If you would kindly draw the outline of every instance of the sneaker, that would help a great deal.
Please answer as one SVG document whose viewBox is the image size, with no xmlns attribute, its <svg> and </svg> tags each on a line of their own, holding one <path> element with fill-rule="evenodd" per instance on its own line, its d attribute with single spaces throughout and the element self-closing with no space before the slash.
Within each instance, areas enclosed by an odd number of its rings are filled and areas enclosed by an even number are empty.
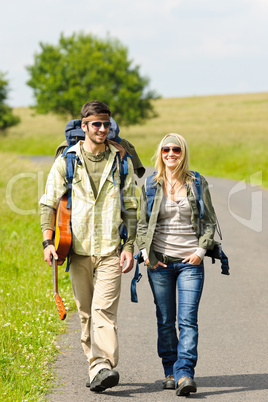
<svg viewBox="0 0 268 402">
<path fill-rule="evenodd" d="M 109 388 L 113 387 L 117 385 L 119 381 L 119 374 L 117 371 L 104 368 L 106 369 L 101 369 L 98 373 L 94 378 L 90 385 L 90 390 L 96 392 L 101 392 L 108 388 Z"/>
<path fill-rule="evenodd" d="M 188 377 L 184 377 L 179 380 L 176 390 L 176 395 L 179 396 L 187 396 L 191 393 L 190 392 L 196 393 L 197 389 L 195 381 Z"/>
<path fill-rule="evenodd" d="M 174 376 L 172 375 L 170 375 L 166 377 L 162 383 L 162 388 L 165 389 L 175 389 L 175 383 Z"/>
</svg>

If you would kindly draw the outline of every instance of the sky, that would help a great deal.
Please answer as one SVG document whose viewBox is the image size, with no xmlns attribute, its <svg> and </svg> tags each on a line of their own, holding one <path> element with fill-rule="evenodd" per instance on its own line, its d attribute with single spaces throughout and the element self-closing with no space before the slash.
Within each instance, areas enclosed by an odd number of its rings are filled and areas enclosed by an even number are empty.
<svg viewBox="0 0 268 402">
<path fill-rule="evenodd" d="M 140 65 L 140 74 L 150 78 L 149 89 L 153 89 L 163 97 L 180 97 L 224 94 L 268 92 L 268 0 L 227 0 L 223 1 L 211 0 L 94 0 L 23 0 L 1 1 L 1 12 L 0 37 L 0 71 L 6 73 L 10 89 L 8 103 L 11 107 L 28 106 L 34 104 L 33 91 L 26 83 L 30 77 L 24 66 L 34 64 L 34 54 L 40 52 L 40 42 L 57 45 L 62 32 L 66 37 L 75 32 L 91 33 L 100 38 L 110 37 L 116 38 L 128 48 L 128 58 L 133 61 L 133 66 Z"/>
</svg>

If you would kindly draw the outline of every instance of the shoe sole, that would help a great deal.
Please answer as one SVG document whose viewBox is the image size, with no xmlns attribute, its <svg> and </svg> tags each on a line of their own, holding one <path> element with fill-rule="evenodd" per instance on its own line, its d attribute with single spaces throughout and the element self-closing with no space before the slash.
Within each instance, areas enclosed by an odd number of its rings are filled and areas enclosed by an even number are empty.
<svg viewBox="0 0 268 402">
<path fill-rule="evenodd" d="M 109 375 L 100 382 L 90 386 L 90 390 L 94 392 L 101 392 L 107 389 L 107 388 L 111 388 L 117 385 L 119 381 L 119 374 L 117 373 L 109 373 Z"/>
<path fill-rule="evenodd" d="M 186 380 L 177 388 L 176 393 L 177 396 L 189 396 L 190 393 L 196 393 L 197 389 L 195 384 L 193 380 Z"/>
</svg>

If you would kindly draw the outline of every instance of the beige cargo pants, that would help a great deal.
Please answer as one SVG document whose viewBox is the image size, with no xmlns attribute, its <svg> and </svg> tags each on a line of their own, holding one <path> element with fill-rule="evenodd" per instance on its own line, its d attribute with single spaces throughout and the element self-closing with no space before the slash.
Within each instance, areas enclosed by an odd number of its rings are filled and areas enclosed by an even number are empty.
<svg viewBox="0 0 268 402">
<path fill-rule="evenodd" d="M 93 256 L 89 257 L 72 254 L 70 262 L 70 277 L 74 296 L 80 317 L 82 333 L 81 338 L 82 347 L 89 363 L 89 376 L 91 382 L 102 367 L 103 368 L 113 369 L 118 363 L 117 317 L 117 312 L 121 286 L 121 269 L 119 265 L 119 257 L 117 252 L 107 257 L 97 257 Z"/>
</svg>

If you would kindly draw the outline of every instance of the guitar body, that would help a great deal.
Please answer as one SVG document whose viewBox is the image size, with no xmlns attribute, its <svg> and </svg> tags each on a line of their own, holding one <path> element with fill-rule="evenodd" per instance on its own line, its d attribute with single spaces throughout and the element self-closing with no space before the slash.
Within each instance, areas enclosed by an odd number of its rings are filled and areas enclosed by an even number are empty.
<svg viewBox="0 0 268 402">
<path fill-rule="evenodd" d="M 58 292 L 58 261 L 61 265 L 67 257 L 71 247 L 72 238 L 71 227 L 71 208 L 67 210 L 67 206 L 68 196 L 66 192 L 59 201 L 56 213 L 56 218 L 54 238 L 55 249 L 58 256 L 58 260 L 55 260 L 52 256 L 53 285 L 53 289 L 54 297 L 57 307 L 60 318 L 63 321 L 66 317 L 66 310 L 63 302 Z"/>
<path fill-rule="evenodd" d="M 67 206 L 68 196 L 66 192 L 59 201 L 56 213 L 55 236 L 55 245 L 56 253 L 58 254 L 59 260 L 64 261 L 69 253 L 71 246 L 72 237 L 71 228 L 71 208 L 67 210 Z"/>
</svg>

